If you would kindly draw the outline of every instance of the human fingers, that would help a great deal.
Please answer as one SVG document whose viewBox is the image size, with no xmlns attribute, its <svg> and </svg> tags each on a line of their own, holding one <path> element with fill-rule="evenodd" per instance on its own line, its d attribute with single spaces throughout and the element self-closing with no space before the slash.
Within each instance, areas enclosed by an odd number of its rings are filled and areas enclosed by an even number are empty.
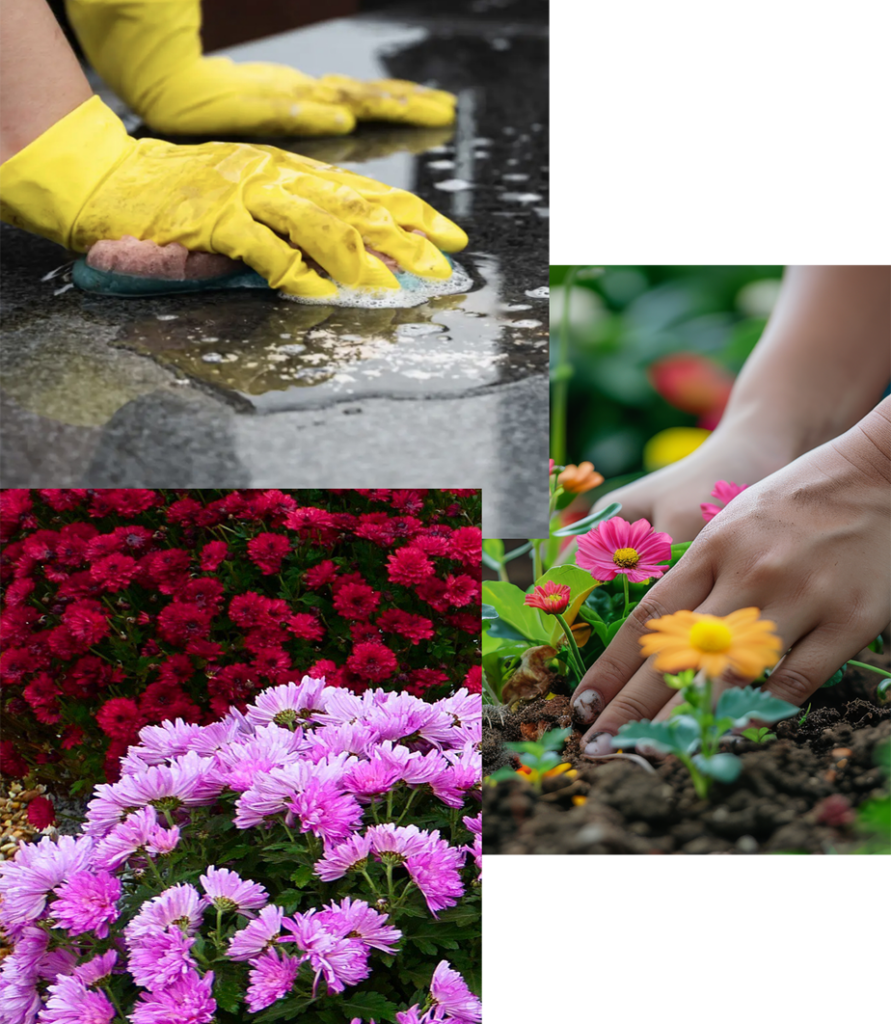
<svg viewBox="0 0 891 1024">
<path fill-rule="evenodd" d="M 268 227 L 253 220 L 247 214 L 222 219 L 215 228 L 212 238 L 214 250 L 235 259 L 241 259 L 265 278 L 271 287 L 296 295 L 315 298 L 324 298 L 336 294 L 336 286 L 330 281 L 326 281 L 306 265 L 300 253 L 279 237 Z"/>
<path fill-rule="evenodd" d="M 439 127 L 451 124 L 455 117 L 456 97 L 448 92 L 430 89 L 410 82 L 392 79 L 363 82 L 343 76 L 329 75 L 319 80 L 320 85 L 340 90 L 339 101 L 349 106 L 359 120 L 378 120 L 429 127 Z"/>
<path fill-rule="evenodd" d="M 602 655 L 587 672 L 573 695 L 576 717 L 587 724 L 595 721 L 595 716 L 604 710 L 641 668 L 644 662 L 639 641 L 646 632 L 648 620 L 669 615 L 678 610 L 696 607 L 704 602 L 713 587 L 713 572 L 709 561 L 697 556 L 692 547 L 679 563 L 645 595 L 626 620 Z M 648 668 L 640 680 L 644 692 L 655 694 L 665 685 L 652 669 Z M 597 697 L 580 698 L 589 691 L 593 691 Z M 596 724 L 600 728 L 599 717 Z"/>
<path fill-rule="evenodd" d="M 382 262 L 367 252 L 362 237 L 355 227 L 310 200 L 278 190 L 264 188 L 247 192 L 245 198 L 248 208 L 255 219 L 269 226 L 279 234 L 286 236 L 320 265 L 337 281 L 347 285 L 361 285 L 369 287 L 398 289 L 399 283 Z"/>
</svg>

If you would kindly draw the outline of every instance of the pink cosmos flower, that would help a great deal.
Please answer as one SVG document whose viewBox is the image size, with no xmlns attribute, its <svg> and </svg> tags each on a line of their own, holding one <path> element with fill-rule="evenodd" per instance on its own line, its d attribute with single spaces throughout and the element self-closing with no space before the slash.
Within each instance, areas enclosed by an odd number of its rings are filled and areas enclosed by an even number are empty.
<svg viewBox="0 0 891 1024">
<path fill-rule="evenodd" d="M 656 533 L 648 521 L 643 518 L 631 524 L 617 516 L 600 524 L 592 531 L 579 537 L 577 560 L 578 566 L 587 571 L 597 580 L 610 581 L 620 575 L 627 575 L 629 582 L 641 582 L 648 579 L 661 577 L 666 569 L 658 564 L 671 558 L 671 537 L 665 533 Z"/>
<path fill-rule="evenodd" d="M 569 586 L 561 585 L 549 580 L 544 585 L 536 586 L 532 594 L 527 595 L 524 602 L 526 606 L 534 607 L 553 615 L 562 614 L 570 602 L 571 590 Z"/>
<path fill-rule="evenodd" d="M 734 483 L 725 481 L 718 481 L 711 495 L 723 503 L 723 508 L 736 496 L 746 489 L 748 485 L 738 485 Z M 702 516 L 707 523 L 712 519 L 722 510 L 721 506 L 709 503 L 701 503 Z"/>
<path fill-rule="evenodd" d="M 131 1024 L 209 1024 L 213 1020 L 216 1004 L 211 994 L 214 975 L 210 970 L 202 977 L 194 971 L 167 987 L 148 994 L 143 993 L 140 1000 L 134 1008 L 130 1017 Z"/>
<path fill-rule="evenodd" d="M 96 871 L 91 869 L 74 873 L 55 889 L 58 898 L 52 903 L 51 914 L 59 926 L 66 928 L 70 935 L 78 935 L 92 930 L 98 938 L 107 938 L 110 924 L 119 916 L 117 902 L 121 895 L 121 881 L 105 870 Z"/>
<path fill-rule="evenodd" d="M 451 968 L 448 961 L 443 960 L 437 966 L 430 984 L 430 995 L 434 1003 L 452 1016 L 455 1020 L 464 1024 L 478 1024 L 481 1020 L 481 1004 L 479 999 L 470 991 L 461 975 Z"/>
<path fill-rule="evenodd" d="M 115 1008 L 103 992 L 90 991 L 81 979 L 73 976 L 59 976 L 48 988 L 49 997 L 39 1017 L 41 1024 L 110 1024 L 116 1014 Z"/>
<path fill-rule="evenodd" d="M 244 880 L 235 872 L 225 868 L 219 869 L 214 866 L 209 866 L 204 874 L 200 876 L 199 881 L 215 907 L 225 910 L 236 910 L 246 916 L 251 917 L 255 916 L 251 911 L 266 905 L 268 901 L 268 893 L 263 886 L 248 880 Z"/>
<path fill-rule="evenodd" d="M 248 922 L 246 926 L 232 936 L 228 948 L 228 954 L 231 959 L 239 961 L 249 960 L 258 956 L 273 945 L 280 935 L 284 911 L 274 904 L 269 904 L 260 910 L 257 918 Z"/>
<path fill-rule="evenodd" d="M 275 949 L 269 949 L 251 961 L 251 967 L 246 997 L 249 1011 L 255 1013 L 281 998 L 289 992 L 298 973 L 303 958 L 295 958 Z"/>
</svg>

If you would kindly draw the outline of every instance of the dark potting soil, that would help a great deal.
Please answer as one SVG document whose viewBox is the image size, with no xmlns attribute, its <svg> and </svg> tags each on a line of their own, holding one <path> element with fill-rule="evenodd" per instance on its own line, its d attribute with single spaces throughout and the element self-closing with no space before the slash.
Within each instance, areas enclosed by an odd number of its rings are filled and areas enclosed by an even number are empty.
<svg viewBox="0 0 891 1024">
<path fill-rule="evenodd" d="M 838 687 L 819 691 L 802 726 L 796 716 L 775 726 L 776 740 L 763 745 L 739 738 L 732 749 L 744 760 L 740 778 L 731 785 L 714 784 L 708 801 L 698 799 L 686 769 L 674 756 L 651 760 L 655 773 L 625 759 L 592 762 L 578 756 L 581 730 L 572 722 L 568 698 L 562 695 L 534 701 L 512 712 L 505 708 L 484 708 L 483 775 L 512 763 L 513 754 L 502 747 L 505 742 L 535 739 L 551 729 L 573 727 L 561 759 L 573 763 L 578 775 L 545 779 L 540 794 L 524 780 L 509 780 L 483 788 L 483 852 L 494 854 L 626 854 L 830 852 L 852 852 L 864 839 L 854 828 L 855 810 L 864 801 L 887 794 L 887 781 L 875 761 L 875 746 L 891 737 L 891 705 L 880 706 L 874 693 L 880 676 L 851 667 Z M 864 653 L 859 659 L 886 667 L 891 658 Z"/>
</svg>

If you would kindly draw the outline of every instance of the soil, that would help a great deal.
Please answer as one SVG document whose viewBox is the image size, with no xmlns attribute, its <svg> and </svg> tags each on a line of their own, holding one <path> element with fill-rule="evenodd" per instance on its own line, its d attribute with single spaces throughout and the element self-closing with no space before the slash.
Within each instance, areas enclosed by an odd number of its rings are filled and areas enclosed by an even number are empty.
<svg viewBox="0 0 891 1024">
<path fill-rule="evenodd" d="M 523 778 L 483 786 L 483 852 L 494 854 L 659 854 L 850 853 L 862 845 L 864 839 L 854 828 L 855 810 L 863 801 L 887 795 L 887 781 L 874 759 L 876 745 L 891 738 L 891 704 L 879 705 L 875 691 L 881 676 L 851 667 L 840 684 L 817 692 L 802 726 L 796 716 L 773 727 L 778 739 L 762 745 L 734 736 L 732 749 L 743 759 L 743 772 L 733 785 L 714 784 L 708 800 L 697 798 L 685 767 L 674 757 L 649 758 L 655 773 L 625 759 L 592 762 L 579 756 L 579 740 L 585 729 L 572 722 L 569 700 L 565 693 L 512 708 L 484 707 L 483 775 L 512 763 L 513 754 L 502 747 L 505 742 L 535 739 L 552 728 L 573 728 L 562 755 L 578 772 L 545 779 L 540 794 Z M 856 659 L 889 668 L 888 646 L 883 656 L 864 652 Z"/>
</svg>

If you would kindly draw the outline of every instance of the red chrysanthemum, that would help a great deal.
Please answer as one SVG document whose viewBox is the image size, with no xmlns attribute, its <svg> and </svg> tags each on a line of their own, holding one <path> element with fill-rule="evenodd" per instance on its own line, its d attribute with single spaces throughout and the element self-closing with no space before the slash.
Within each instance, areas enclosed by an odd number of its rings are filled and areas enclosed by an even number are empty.
<svg viewBox="0 0 891 1024">
<path fill-rule="evenodd" d="M 129 556 L 121 554 L 112 554 L 99 559 L 90 566 L 90 574 L 104 590 L 114 593 L 124 589 L 128 586 L 137 573 L 138 567 L 136 560 Z"/>
<path fill-rule="evenodd" d="M 109 633 L 110 625 L 98 602 L 90 601 L 84 601 L 69 606 L 62 615 L 62 622 L 72 636 L 77 640 L 81 641 L 89 647 L 97 643 Z"/>
<path fill-rule="evenodd" d="M 449 682 L 449 676 L 444 672 L 439 670 L 427 668 L 421 668 L 409 672 L 409 680 L 405 687 L 405 691 L 417 697 L 424 697 L 428 692 Z"/>
<path fill-rule="evenodd" d="M 303 576 L 304 584 L 311 589 L 318 589 L 327 584 L 329 584 L 337 577 L 338 571 L 338 567 L 333 561 L 325 560 L 317 565 L 307 569 Z"/>
<path fill-rule="evenodd" d="M 315 616 L 309 613 L 297 613 L 288 620 L 287 627 L 288 631 L 298 638 L 312 642 L 321 640 L 325 634 L 324 626 Z"/>
<path fill-rule="evenodd" d="M 367 585 L 359 583 L 348 583 L 338 589 L 334 598 L 334 607 L 341 616 L 351 619 L 367 620 L 376 609 L 380 600 L 380 594 Z"/>
<path fill-rule="evenodd" d="M 29 766 L 16 750 L 11 740 L 0 741 L 0 774 L 14 778 L 22 778 L 29 772 Z"/>
<path fill-rule="evenodd" d="M 390 677 L 395 671 L 398 663 L 395 654 L 383 644 L 374 642 L 357 643 L 347 661 L 348 668 L 362 679 L 378 682 Z"/>
<path fill-rule="evenodd" d="M 479 581 L 466 574 L 457 576 L 448 576 L 446 580 L 446 590 L 445 595 L 451 605 L 461 607 L 479 600 L 481 585 Z"/>
<path fill-rule="evenodd" d="M 189 697 L 176 682 L 159 680 L 148 685 L 139 700 L 139 710 L 144 722 L 159 722 L 181 718 L 188 722 L 198 722 L 201 717 L 201 710 Z"/>
<path fill-rule="evenodd" d="M 90 511 L 91 517 L 103 517 L 114 514 L 127 518 L 131 518 L 162 502 L 162 496 L 153 490 L 130 488 L 98 490 L 92 491 L 92 501 Z"/>
<path fill-rule="evenodd" d="M 468 565 L 480 565 L 482 554 L 482 532 L 480 528 L 471 526 L 456 529 L 451 537 L 452 550 L 455 558 Z"/>
<path fill-rule="evenodd" d="M 280 571 L 282 562 L 291 549 L 290 540 L 283 535 L 272 533 L 261 533 L 249 541 L 247 546 L 249 557 L 253 563 L 259 567 L 264 575 L 274 575 Z"/>
<path fill-rule="evenodd" d="M 417 644 L 422 640 L 432 639 L 434 630 L 432 621 L 422 616 L 416 615 L 394 608 L 385 610 L 376 620 L 376 625 L 386 632 L 391 632 L 411 640 L 413 644 Z"/>
<path fill-rule="evenodd" d="M 128 698 L 110 698 L 103 704 L 96 716 L 96 720 L 100 728 L 107 736 L 122 740 L 128 740 L 135 737 L 140 727 L 140 713 L 136 702 Z"/>
<path fill-rule="evenodd" d="M 205 639 L 209 635 L 212 616 L 209 611 L 194 604 L 174 602 L 163 609 L 158 616 L 158 630 L 161 638 L 176 646 L 184 646 L 192 639 Z"/>
<path fill-rule="evenodd" d="M 89 493 L 86 489 L 71 489 L 41 489 L 39 492 L 41 499 L 57 511 L 69 511 L 79 506 Z"/>
<path fill-rule="evenodd" d="M 53 802 L 46 797 L 38 795 L 33 797 L 28 803 L 27 816 L 30 825 L 37 830 L 42 830 L 55 823 L 56 817 Z"/>
<path fill-rule="evenodd" d="M 224 541 L 215 540 L 205 544 L 201 551 L 200 566 L 203 571 L 210 572 L 215 572 L 228 556 L 229 551 L 228 546 Z"/>
<path fill-rule="evenodd" d="M 482 666 L 476 665 L 469 670 L 463 682 L 464 687 L 471 693 L 476 694 L 480 694 L 482 689 Z"/>
<path fill-rule="evenodd" d="M 409 585 L 420 583 L 433 574 L 434 570 L 433 564 L 424 552 L 417 548 L 410 545 L 399 549 L 388 556 L 388 576 L 391 581 L 398 584 Z"/>
</svg>

